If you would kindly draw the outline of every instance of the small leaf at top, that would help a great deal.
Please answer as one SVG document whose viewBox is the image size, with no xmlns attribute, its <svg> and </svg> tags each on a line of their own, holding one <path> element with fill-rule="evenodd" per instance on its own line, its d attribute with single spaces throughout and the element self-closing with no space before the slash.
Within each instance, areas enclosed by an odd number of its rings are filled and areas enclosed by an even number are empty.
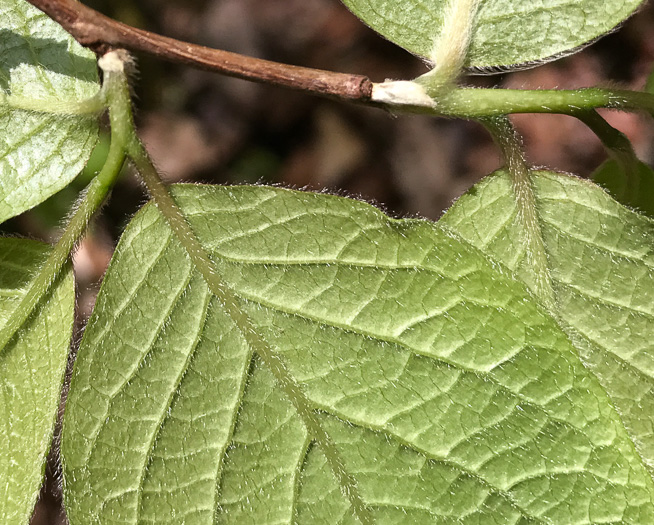
<svg viewBox="0 0 654 525">
<path fill-rule="evenodd" d="M 264 343 L 253 343 L 209 288 L 153 204 L 146 206 L 129 224 L 116 250 L 83 339 L 73 375 L 62 438 L 66 507 L 71 524 L 148 523 L 244 524 L 554 523 L 561 525 L 597 523 L 654 524 L 654 485 L 649 469 L 654 453 L 646 427 L 653 415 L 647 389 L 650 373 L 648 346 L 654 337 L 652 250 L 652 222 L 621 207 L 595 186 L 572 179 L 552 189 L 545 173 L 538 205 L 569 233 L 555 238 L 562 284 L 570 274 L 587 281 L 614 275 L 604 289 L 578 292 L 595 307 L 576 312 L 571 289 L 563 310 L 579 335 L 572 338 L 528 290 L 517 267 L 513 272 L 503 258 L 520 252 L 521 231 L 515 229 L 510 182 L 492 193 L 473 191 L 460 204 L 482 227 L 489 244 L 476 247 L 475 228 L 452 216 L 442 225 L 420 220 L 393 220 L 367 204 L 337 197 L 261 187 L 174 187 L 174 196 L 222 276 Z M 613 377 L 597 377 L 585 366 L 586 350 L 601 343 L 598 359 L 625 360 Z M 492 232 L 511 234 L 496 257 Z M 623 420 L 615 399 L 630 407 L 639 419 Z M 503 208 L 492 206 L 501 189 L 509 200 Z M 641 382 L 632 394 L 625 382 L 633 376 Z M 593 321 L 592 312 L 602 309 L 601 321 Z M 640 253 L 627 241 L 641 240 Z M 643 394 L 649 403 L 636 407 Z"/>
<path fill-rule="evenodd" d="M 23 0 L 0 0 L 0 189 L 0 222 L 32 208 L 67 185 L 83 168 L 97 139 L 98 125 L 95 116 L 63 115 L 48 111 L 48 104 L 54 106 L 82 101 L 93 97 L 99 89 L 96 61 L 93 53 L 83 48 L 66 32 L 46 15 Z M 12 98 L 30 101 L 34 105 L 43 105 L 43 111 L 29 111 L 13 108 L 7 101 Z"/>
<path fill-rule="evenodd" d="M 481 0 L 476 16 L 465 66 L 472 68 L 506 68 L 544 60 L 566 54 L 612 30 L 636 10 L 643 0 L 580 0 L 565 2 L 557 0 Z M 462 0 L 341 0 L 365 23 L 393 42 L 422 57 L 430 59 L 434 42 L 443 30 L 444 14 L 450 3 Z"/>
<path fill-rule="evenodd" d="M 71 269 L 61 275 L 26 324 L 0 352 L 0 524 L 28 525 L 43 479 L 46 459 L 52 440 L 72 331 L 75 296 Z M 0 238 L 0 328 L 5 324 L 22 297 L 32 275 L 47 254 L 47 245 L 22 239 Z"/>
</svg>

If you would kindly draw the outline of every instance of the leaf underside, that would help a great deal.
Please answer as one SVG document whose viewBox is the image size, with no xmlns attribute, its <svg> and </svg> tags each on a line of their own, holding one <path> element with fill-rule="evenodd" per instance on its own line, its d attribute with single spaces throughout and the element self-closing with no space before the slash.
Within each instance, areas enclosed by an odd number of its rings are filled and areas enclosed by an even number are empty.
<svg viewBox="0 0 654 525">
<path fill-rule="evenodd" d="M 595 373 L 608 393 L 650 473 L 654 472 L 654 435 L 651 428 L 654 411 L 654 360 L 652 341 L 654 326 L 654 259 L 653 244 L 654 229 L 652 220 L 638 214 L 619 204 L 589 182 L 560 175 L 552 175 L 535 178 L 543 236 L 547 248 L 552 282 L 557 300 L 559 322 L 575 345 L 585 365 Z M 508 179 L 500 177 L 476 186 L 479 203 L 468 194 L 444 216 L 444 222 L 457 230 L 459 234 L 512 270 L 524 281 L 529 278 L 530 270 L 515 222 L 509 219 L 515 215 Z M 495 216 L 498 222 L 494 226 L 486 222 L 487 215 Z"/>
<path fill-rule="evenodd" d="M 51 443 L 72 331 L 75 296 L 72 272 L 68 271 L 58 279 L 53 288 L 26 324 L 0 353 L 0 524 L 27 524 L 32 513 L 42 482 L 46 459 Z M 0 329 L 4 324 L 20 300 L 33 272 L 38 269 L 38 262 L 47 255 L 47 245 L 22 239 L 0 239 Z"/>
<path fill-rule="evenodd" d="M 47 111 L 48 106 L 84 100 L 95 95 L 99 88 L 96 63 L 93 53 L 77 44 L 72 37 L 46 15 L 25 1 L 0 0 L 0 94 L 43 102 L 44 112 L 27 111 L 12 108 L 0 102 L 0 222 L 32 208 L 69 184 L 84 166 L 97 139 L 98 125 L 95 117 L 58 115 Z"/>
<path fill-rule="evenodd" d="M 654 521 L 651 414 L 653 315 L 652 222 L 615 203 L 595 185 L 546 172 L 536 178 L 537 196 L 560 310 L 556 316 L 544 310 L 520 281 L 527 268 L 509 182 L 504 175 L 493 176 L 463 197 L 439 224 L 418 220 L 393 220 L 367 204 L 337 197 L 261 187 L 174 187 L 174 195 L 222 276 L 239 296 L 240 304 L 298 389 L 287 389 L 278 369 L 268 367 L 255 348 L 249 346 L 194 267 L 154 206 L 148 205 L 131 221 L 116 250 L 79 350 L 65 417 L 62 446 L 66 506 L 71 523 L 539 523 L 650 523 Z"/>
<path fill-rule="evenodd" d="M 572 2 L 562 2 L 558 0 L 543 0 L 536 2 L 525 0 L 482 0 L 479 6 L 466 63 L 466 67 L 484 69 L 505 68 L 537 62 L 568 53 L 610 31 L 631 15 L 643 1 L 639 0 L 579 0 Z M 442 30 L 445 10 L 449 4 L 449 0 L 341 0 L 352 12 L 372 28 L 393 42 L 422 57 L 430 59 L 434 42 Z"/>
</svg>

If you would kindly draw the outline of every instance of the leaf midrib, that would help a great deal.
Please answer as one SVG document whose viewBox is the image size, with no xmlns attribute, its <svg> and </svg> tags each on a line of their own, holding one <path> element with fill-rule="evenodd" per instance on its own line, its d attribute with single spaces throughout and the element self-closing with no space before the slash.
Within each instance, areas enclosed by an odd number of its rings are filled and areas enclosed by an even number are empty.
<svg viewBox="0 0 654 525">
<path fill-rule="evenodd" d="M 647 461 L 640 453 L 619 410 L 617 410 L 610 395 L 603 386 L 600 379 L 582 358 L 575 344 L 575 336 L 580 336 L 591 343 L 592 347 L 603 350 L 623 362 L 624 359 L 596 344 L 592 339 L 588 339 L 586 335 L 578 331 L 574 326 L 570 326 L 560 315 L 558 311 L 550 310 L 549 315 L 557 324 L 565 335 L 572 347 L 576 350 L 579 361 L 595 379 L 600 386 L 611 406 L 612 410 L 624 433 L 626 444 L 632 451 L 635 457 L 639 459 L 650 494 L 654 492 L 654 475 L 648 466 Z M 534 203 L 536 207 L 535 214 L 539 224 L 538 232 L 546 255 L 547 271 L 553 281 L 565 284 L 555 278 L 556 272 L 551 262 L 552 256 L 548 249 L 548 244 L 542 231 L 546 225 L 556 231 L 561 235 L 569 237 L 596 250 L 602 249 L 612 253 L 611 248 L 602 246 L 585 239 L 574 236 L 571 232 L 563 231 L 555 224 L 550 221 L 543 219 L 538 209 L 538 202 L 546 201 L 557 203 L 556 199 L 546 196 L 541 196 L 534 189 L 535 197 Z M 575 204 L 589 209 L 600 215 L 610 215 L 606 211 L 568 197 Z M 560 311 L 563 304 L 561 300 L 559 291 L 556 287 L 552 287 L 553 298 L 554 302 L 553 307 Z M 530 178 L 532 179 L 538 172 L 530 171 Z M 518 204 L 514 194 L 514 202 L 517 210 Z M 522 229 L 522 224 L 517 221 L 518 227 Z M 517 273 L 516 278 L 524 282 Z M 642 262 L 648 266 L 643 257 Z M 541 305 L 548 311 L 546 305 Z M 549 179 L 546 174 L 544 178 Z"/>
<path fill-rule="evenodd" d="M 339 468 L 333 464 L 340 464 L 340 469 L 344 468 L 339 458 L 339 454 L 320 423 L 315 416 L 315 410 L 322 408 L 307 399 L 301 389 L 283 366 L 279 367 L 273 365 L 272 360 L 281 360 L 258 333 L 252 330 L 245 330 L 237 324 L 237 326 L 254 352 L 256 352 L 276 379 L 279 385 L 292 402 L 295 407 L 313 439 L 319 444 L 340 484 L 345 493 L 349 496 L 350 502 L 359 518 L 366 525 L 375 523 L 374 518 L 368 513 L 367 506 L 363 501 L 355 488 L 357 484 L 347 483 L 344 488 L 342 476 L 352 479 L 351 475 L 341 472 L 341 478 L 337 472 Z M 516 509 L 524 516 L 545 524 L 545 518 L 534 516 L 512 499 L 509 493 L 491 484 L 463 465 L 452 463 L 459 471 L 472 477 L 491 491 L 501 496 L 508 504 Z M 237 292 L 221 278 L 222 283 L 236 299 L 243 300 L 249 300 L 247 293 Z M 252 298 L 250 302 L 273 309 L 282 313 L 287 313 L 277 306 L 269 306 L 259 299 Z M 545 409 L 524 398 L 525 403 L 532 405 L 545 412 L 550 420 L 555 420 Z M 203 276 L 211 289 L 211 281 L 215 276 Z M 201 243 L 204 255 L 210 261 L 209 253 Z M 253 325 L 251 318 L 241 309 L 241 313 L 245 315 L 249 324 Z M 258 341 L 253 344 L 248 335 L 255 335 Z M 575 429 L 570 423 L 561 420 L 560 423 Z M 464 240 L 465 244 L 474 250 L 479 251 L 468 242 Z M 444 463 L 448 460 L 433 458 L 433 460 Z M 313 321 L 332 326 L 329 322 L 319 321 Z M 392 434 L 399 442 L 403 442 L 399 436 Z M 221 275 L 212 264 L 216 276 Z M 498 383 L 498 387 L 508 392 L 503 386 Z M 417 450 L 415 445 L 409 444 L 410 448 Z M 402 347 L 407 348 L 403 343 L 397 343 Z M 434 360 L 434 356 L 424 355 L 428 357 Z M 334 325 L 334 328 L 346 329 Z M 431 456 L 424 454 L 427 459 Z M 395 342 L 388 340 L 389 344 Z M 325 438 L 320 438 L 321 433 Z M 452 236 L 459 238 L 456 234 Z"/>
<path fill-rule="evenodd" d="M 310 433 L 322 448 L 341 486 L 350 496 L 350 504 L 356 507 L 357 501 L 360 506 L 359 512 L 365 511 L 363 523 L 374 523 L 358 493 L 349 491 L 357 485 L 348 481 L 354 481 L 352 477 L 342 469 L 343 465 L 339 458 L 338 452 L 320 423 L 315 416 L 316 404 L 309 401 L 293 378 L 284 367 L 281 358 L 273 352 L 266 341 L 252 328 L 253 324 L 251 319 L 243 309 L 242 302 L 248 300 L 248 293 L 236 293 L 233 288 L 222 281 L 220 274 L 202 276 L 212 290 L 212 281 L 216 280 L 236 301 L 230 307 L 227 312 L 233 320 L 238 319 L 235 323 L 252 349 L 257 353 L 267 367 L 273 374 L 278 384 L 292 402 Z M 205 247 L 196 239 L 203 257 L 211 263 L 209 268 L 215 272 L 215 265 L 212 261 Z M 463 239 L 458 235 L 453 235 L 475 251 L 479 251 L 473 244 Z M 186 245 L 182 243 L 188 255 L 194 262 L 194 255 L 187 250 Z M 527 511 L 516 506 L 524 516 L 530 516 Z M 251 298 L 250 302 L 267 306 L 259 301 Z M 511 506 L 515 505 L 507 494 L 506 499 Z M 273 309 L 284 313 L 276 304 Z M 628 446 L 633 446 L 633 442 L 628 438 Z M 548 312 L 546 317 L 553 318 L 552 313 Z M 482 484 L 487 485 L 484 480 L 477 478 Z M 627 438 L 627 434 L 623 434 L 621 441 Z M 488 255 L 483 254 L 485 259 L 491 260 Z M 532 517 L 543 522 L 543 518 Z M 345 477 L 339 477 L 339 464 L 341 469 L 340 475 Z M 551 419 L 549 414 L 546 410 L 547 417 Z M 460 471 L 465 469 L 457 466 Z M 543 222 L 539 218 L 539 225 Z M 570 423 L 564 422 L 572 428 Z M 298 312 L 292 312 L 294 316 Z M 200 268 L 193 262 L 194 266 Z M 411 444 L 412 449 L 416 447 Z"/>
</svg>

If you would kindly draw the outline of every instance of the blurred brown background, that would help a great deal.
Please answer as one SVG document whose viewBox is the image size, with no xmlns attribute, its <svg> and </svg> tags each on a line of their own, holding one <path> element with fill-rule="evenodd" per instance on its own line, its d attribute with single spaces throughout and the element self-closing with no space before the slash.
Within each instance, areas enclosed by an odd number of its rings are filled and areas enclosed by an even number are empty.
<svg viewBox="0 0 654 525">
<path fill-rule="evenodd" d="M 500 165 L 498 153 L 487 134 L 476 123 L 411 116 L 395 116 L 379 110 L 325 100 L 284 89 L 249 83 L 138 56 L 139 71 L 134 80 L 138 128 L 151 154 L 168 182 L 187 181 L 221 184 L 270 183 L 355 196 L 375 203 L 394 216 L 419 216 L 437 219 L 457 196 Z M 421 61 L 373 33 L 335 0 L 97 0 L 86 2 L 115 19 L 176 38 L 287 63 L 368 75 L 373 81 L 414 78 L 427 70 Z M 626 23 L 622 29 L 575 55 L 529 71 L 465 79 L 469 85 L 521 88 L 572 88 L 593 85 L 617 85 L 641 90 L 654 61 L 654 8 L 648 6 Z M 519 115 L 513 119 L 523 136 L 531 163 L 587 177 L 606 157 L 597 139 L 581 124 L 570 117 L 546 115 Z M 127 173 L 74 257 L 79 290 L 79 327 L 90 312 L 101 278 L 123 226 L 147 198 L 133 176 Z M 2 225 L 4 232 L 52 241 L 76 193 L 100 166 L 106 135 L 88 169 L 74 184 L 41 206 Z M 606 118 L 630 137 L 640 158 L 653 161 L 652 123 L 636 114 L 608 112 Z M 48 479 L 32 522 L 36 525 L 65 523 L 61 509 L 58 468 L 53 454 L 48 467 Z"/>
</svg>

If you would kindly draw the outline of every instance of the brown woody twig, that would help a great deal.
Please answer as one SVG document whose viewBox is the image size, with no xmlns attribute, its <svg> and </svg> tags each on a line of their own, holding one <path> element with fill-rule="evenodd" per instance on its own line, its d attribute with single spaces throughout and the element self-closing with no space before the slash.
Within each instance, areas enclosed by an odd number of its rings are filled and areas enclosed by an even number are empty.
<svg viewBox="0 0 654 525">
<path fill-rule="evenodd" d="M 654 95 L 648 93 L 614 89 L 590 88 L 571 90 L 524 90 L 453 87 L 431 96 L 419 81 L 387 81 L 375 84 L 366 76 L 340 73 L 283 64 L 184 42 L 122 24 L 107 17 L 75 0 L 26 0 L 43 11 L 62 26 L 81 44 L 101 54 L 113 49 L 125 49 L 149 54 L 162 59 L 253 81 L 292 88 L 322 96 L 384 108 L 397 112 L 474 119 L 517 113 L 551 113 L 574 114 L 579 110 L 603 107 L 625 110 L 645 110 L 654 116 Z"/>
<path fill-rule="evenodd" d="M 113 20 L 75 0 L 27 0 L 33 5 L 44 12 L 66 29 L 80 44 L 102 55 L 111 49 L 120 48 L 146 53 L 165 60 L 185 64 L 202 69 L 219 72 L 234 77 L 296 89 L 323 96 L 358 102 L 367 102 L 371 100 L 373 83 L 366 76 L 339 73 L 278 63 L 184 42 L 132 27 Z"/>
</svg>

